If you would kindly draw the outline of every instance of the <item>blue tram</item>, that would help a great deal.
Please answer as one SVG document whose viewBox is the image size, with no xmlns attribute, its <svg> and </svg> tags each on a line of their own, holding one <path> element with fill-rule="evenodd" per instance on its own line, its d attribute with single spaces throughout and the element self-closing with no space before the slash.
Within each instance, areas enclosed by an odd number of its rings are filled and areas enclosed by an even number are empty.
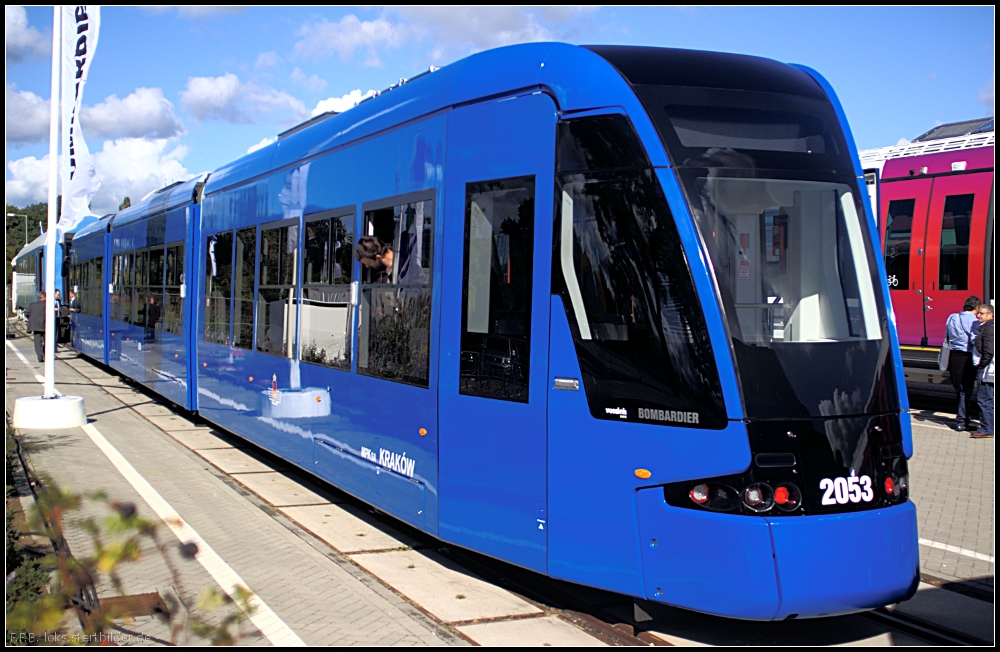
<svg viewBox="0 0 1000 652">
<path fill-rule="evenodd" d="M 321 115 L 208 176 L 171 187 L 75 236 L 73 254 L 89 308 L 75 318 L 77 348 L 202 416 L 435 537 L 560 579 L 713 614 L 764 620 L 848 613 L 906 599 L 918 584 L 916 511 L 907 494 L 910 422 L 893 318 L 853 140 L 838 100 L 825 80 L 810 69 L 747 56 L 639 47 L 579 47 L 541 42 L 486 51 L 403 83 L 345 113 Z M 378 259 L 354 257 L 365 241 L 382 243 Z"/>
</svg>

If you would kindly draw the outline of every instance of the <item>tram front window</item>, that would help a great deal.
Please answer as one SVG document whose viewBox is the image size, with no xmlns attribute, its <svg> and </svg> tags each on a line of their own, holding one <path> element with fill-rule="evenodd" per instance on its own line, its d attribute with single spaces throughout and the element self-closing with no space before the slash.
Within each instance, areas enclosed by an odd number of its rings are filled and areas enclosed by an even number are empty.
<svg viewBox="0 0 1000 652">
<path fill-rule="evenodd" d="M 702 230 L 726 306 L 736 317 L 732 333 L 747 345 L 770 347 L 777 343 L 820 342 L 881 339 L 871 271 L 853 194 L 847 186 L 832 183 L 755 179 L 702 178 L 697 184 L 701 205 Z"/>
<path fill-rule="evenodd" d="M 876 389 L 891 379 L 884 339 L 884 309 L 876 293 L 874 257 L 865 235 L 864 214 L 851 181 L 813 181 L 767 178 L 742 178 L 719 171 L 685 170 L 682 174 L 694 214 L 713 267 L 735 354 L 749 417 L 773 418 L 787 416 L 829 417 L 871 413 L 891 409 Z"/>
</svg>

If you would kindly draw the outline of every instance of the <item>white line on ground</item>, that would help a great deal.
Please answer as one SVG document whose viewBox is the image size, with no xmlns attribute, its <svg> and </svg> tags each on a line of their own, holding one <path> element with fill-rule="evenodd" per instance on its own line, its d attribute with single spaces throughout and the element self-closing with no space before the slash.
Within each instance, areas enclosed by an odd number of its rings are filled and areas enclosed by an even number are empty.
<svg viewBox="0 0 1000 652">
<path fill-rule="evenodd" d="M 7 345 L 23 363 L 29 370 L 32 368 L 30 363 L 24 355 L 14 346 L 10 340 L 6 340 Z M 44 383 L 44 377 L 36 373 L 33 373 L 34 377 L 41 383 Z"/>
<path fill-rule="evenodd" d="M 191 526 L 185 523 L 171 506 L 160 495 L 104 437 L 91 423 L 81 427 L 84 431 L 153 510 L 167 525 L 182 543 L 194 542 L 198 548 L 197 560 L 230 597 L 234 597 L 236 587 L 248 587 L 247 583 L 227 564 Z M 256 610 L 249 618 L 253 623 L 268 639 L 274 646 L 306 646 L 303 640 L 285 623 L 255 594 L 249 602 Z M 21 353 L 8 341 L 8 345 L 30 369 L 30 365 Z M 39 382 L 44 381 L 42 377 L 35 373 Z"/>
<path fill-rule="evenodd" d="M 991 563 L 995 563 L 993 556 L 988 555 L 974 551 L 951 545 L 941 543 L 921 538 L 917 542 L 921 545 L 954 553 Z"/>
<path fill-rule="evenodd" d="M 182 543 L 193 542 L 199 547 L 196 559 L 217 582 L 230 597 L 234 597 L 236 587 L 247 587 L 247 583 L 227 564 L 191 526 L 182 521 L 178 514 L 158 493 L 104 437 L 92 424 L 83 425 L 83 430 L 102 451 L 153 510 L 168 526 Z M 256 595 L 249 601 L 256 609 L 250 619 L 274 646 L 285 645 L 305 646 L 305 643 Z"/>
</svg>

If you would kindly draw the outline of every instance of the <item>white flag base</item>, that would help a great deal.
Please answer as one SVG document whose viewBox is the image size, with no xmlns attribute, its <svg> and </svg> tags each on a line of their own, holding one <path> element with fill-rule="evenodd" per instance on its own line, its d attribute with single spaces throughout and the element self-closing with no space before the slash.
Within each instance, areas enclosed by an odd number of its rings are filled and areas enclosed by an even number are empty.
<svg viewBox="0 0 1000 652">
<path fill-rule="evenodd" d="M 51 398 L 39 396 L 16 398 L 14 413 L 13 426 L 20 429 L 60 429 L 76 427 L 86 425 L 87 421 L 83 398 L 78 396 L 58 396 Z"/>
</svg>

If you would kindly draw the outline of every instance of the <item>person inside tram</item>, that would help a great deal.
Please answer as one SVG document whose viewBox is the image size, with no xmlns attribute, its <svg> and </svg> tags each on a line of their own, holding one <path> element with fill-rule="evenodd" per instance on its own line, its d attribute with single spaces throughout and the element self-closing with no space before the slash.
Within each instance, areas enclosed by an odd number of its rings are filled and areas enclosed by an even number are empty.
<svg viewBox="0 0 1000 652">
<path fill-rule="evenodd" d="M 393 250 L 386 245 L 378 236 L 364 236 L 359 239 L 355 247 L 355 256 L 369 271 L 371 282 L 378 283 L 388 283 L 392 282 L 394 259 Z"/>
<path fill-rule="evenodd" d="M 976 376 L 976 368 L 972 358 L 973 342 L 979 329 L 976 312 L 981 303 L 977 296 L 969 296 L 965 301 L 961 312 L 951 314 L 946 320 L 946 331 L 950 352 L 948 358 L 948 372 L 958 400 L 954 430 L 961 432 L 972 427 L 970 411 L 972 406 Z"/>
<path fill-rule="evenodd" d="M 69 293 L 69 310 L 71 313 L 80 312 L 80 304 L 75 291 L 71 290 Z"/>
</svg>

